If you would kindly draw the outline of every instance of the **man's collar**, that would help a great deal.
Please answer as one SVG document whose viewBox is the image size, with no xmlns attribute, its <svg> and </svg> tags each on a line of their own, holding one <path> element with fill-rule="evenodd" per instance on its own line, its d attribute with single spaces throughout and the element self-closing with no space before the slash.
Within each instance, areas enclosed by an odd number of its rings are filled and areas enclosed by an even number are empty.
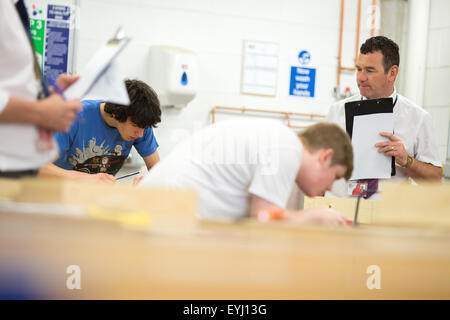
<svg viewBox="0 0 450 320">
<path fill-rule="evenodd" d="M 397 95 L 397 93 L 395 85 L 393 91 L 393 93 L 387 98 L 392 98 L 395 102 Z M 361 100 L 367 100 L 367 98 L 361 95 Z"/>
<path fill-rule="evenodd" d="M 393 93 L 388 97 L 390 97 L 394 99 L 394 101 L 397 96 L 397 92 L 395 86 L 394 87 Z"/>
</svg>

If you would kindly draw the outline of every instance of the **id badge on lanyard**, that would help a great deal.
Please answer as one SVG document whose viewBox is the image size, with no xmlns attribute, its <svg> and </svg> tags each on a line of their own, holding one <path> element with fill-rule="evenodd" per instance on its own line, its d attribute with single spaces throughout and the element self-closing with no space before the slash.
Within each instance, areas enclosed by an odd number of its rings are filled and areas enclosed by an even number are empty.
<svg viewBox="0 0 450 320">
<path fill-rule="evenodd" d="M 347 183 L 347 195 L 352 196 L 362 196 L 367 189 L 368 188 L 368 184 L 367 182 L 349 181 Z"/>
</svg>

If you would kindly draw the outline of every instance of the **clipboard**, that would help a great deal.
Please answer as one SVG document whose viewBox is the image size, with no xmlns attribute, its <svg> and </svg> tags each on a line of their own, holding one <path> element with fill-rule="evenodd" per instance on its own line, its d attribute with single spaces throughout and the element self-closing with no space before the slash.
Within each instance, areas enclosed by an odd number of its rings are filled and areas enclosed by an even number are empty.
<svg viewBox="0 0 450 320">
<path fill-rule="evenodd" d="M 361 100 L 349 102 L 345 103 L 345 116 L 346 130 L 352 140 L 353 127 L 354 121 L 354 117 L 357 116 L 368 115 L 380 113 L 393 113 L 394 104 L 392 98 L 382 98 L 378 99 Z M 396 176 L 395 159 L 396 158 L 392 157 L 391 164 L 391 176 Z"/>
<path fill-rule="evenodd" d="M 113 62 L 128 44 L 132 38 L 127 37 L 122 30 L 122 27 L 119 27 L 114 36 L 103 45 L 89 61 L 80 74 L 80 79 L 66 89 L 64 93 L 67 99 L 73 99 L 77 98 L 81 100 L 86 96 L 95 84 L 105 73 Z"/>
</svg>

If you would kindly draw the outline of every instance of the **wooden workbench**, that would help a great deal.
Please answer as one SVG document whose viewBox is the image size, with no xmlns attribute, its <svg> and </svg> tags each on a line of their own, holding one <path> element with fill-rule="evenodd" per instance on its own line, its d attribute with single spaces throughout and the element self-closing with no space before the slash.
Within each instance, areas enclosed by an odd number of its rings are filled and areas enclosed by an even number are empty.
<svg viewBox="0 0 450 320">
<path fill-rule="evenodd" d="M 79 299 L 263 299 L 450 299 L 450 233 L 448 228 L 410 226 L 364 225 L 357 228 L 328 228 L 297 226 L 281 223 L 263 224 L 249 220 L 234 222 L 215 222 L 197 221 L 188 205 L 187 195 L 174 194 L 167 199 L 160 191 L 144 190 L 147 199 L 153 199 L 156 192 L 162 207 L 169 199 L 172 204 L 184 200 L 186 212 L 170 212 L 169 205 L 164 213 L 153 211 L 154 224 L 138 231 L 129 230 L 117 222 L 77 216 L 47 215 L 11 212 L 0 212 L 0 276 L 12 274 L 10 286 L 14 289 L 15 280 L 20 279 L 20 290 L 25 290 L 29 297 Z M 81 270 L 81 290 L 66 290 L 66 267 L 77 264 Z M 366 283 L 368 278 L 367 267 L 377 265 L 381 272 L 381 289 L 368 290 Z M 120 190 L 122 197 L 126 189 L 109 189 L 109 195 Z M 177 220 L 170 225 L 169 219 Z"/>
</svg>

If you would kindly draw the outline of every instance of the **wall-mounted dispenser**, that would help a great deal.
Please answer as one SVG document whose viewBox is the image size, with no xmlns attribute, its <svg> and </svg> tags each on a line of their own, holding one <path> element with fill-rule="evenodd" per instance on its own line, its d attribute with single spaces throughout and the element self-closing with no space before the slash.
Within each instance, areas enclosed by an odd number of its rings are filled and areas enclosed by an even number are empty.
<svg viewBox="0 0 450 320">
<path fill-rule="evenodd" d="M 179 108 L 184 107 L 195 97 L 197 91 L 198 81 L 198 76 L 197 57 L 194 53 L 186 49 L 168 46 L 153 46 L 150 48 L 149 61 L 149 79 L 148 84 L 154 88 L 158 95 L 162 107 L 175 107 Z"/>
</svg>

